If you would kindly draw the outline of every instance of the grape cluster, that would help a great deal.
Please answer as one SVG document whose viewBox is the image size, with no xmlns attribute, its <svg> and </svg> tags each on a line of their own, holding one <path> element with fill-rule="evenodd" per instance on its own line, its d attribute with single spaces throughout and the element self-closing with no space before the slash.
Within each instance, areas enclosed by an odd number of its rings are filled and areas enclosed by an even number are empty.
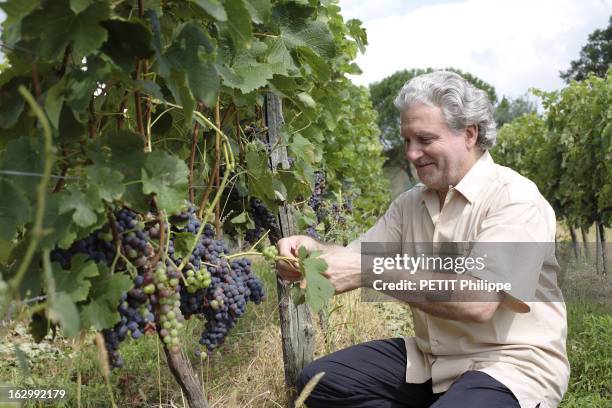
<svg viewBox="0 0 612 408">
<path fill-rule="evenodd" d="M 317 224 L 321 223 L 327 216 L 327 211 L 322 200 L 326 190 L 326 181 L 325 174 L 321 171 L 316 171 L 314 175 L 315 177 L 315 186 L 311 196 L 308 201 L 308 205 L 313 209 L 317 217 Z M 319 235 L 315 229 L 316 225 L 312 225 L 306 228 L 306 234 L 316 239 L 320 239 Z"/>
<path fill-rule="evenodd" d="M 255 224 L 255 228 L 247 230 L 245 237 L 246 241 L 252 244 L 256 243 L 267 229 L 269 232 L 270 242 L 277 242 L 281 237 L 280 229 L 276 217 L 272 214 L 261 200 L 255 198 L 251 200 L 250 207 L 250 212 Z"/>
<path fill-rule="evenodd" d="M 139 274 L 134 278 L 134 287 L 126 293 L 122 295 L 118 309 L 120 316 L 120 321 L 111 328 L 102 330 L 103 335 L 111 367 L 115 368 L 119 368 L 123 366 L 123 361 L 118 351 L 120 343 L 130 337 L 137 340 L 146 332 L 152 333 L 154 329 L 153 325 L 154 321 L 153 308 L 143 287 L 147 282 L 147 277 Z"/>
<path fill-rule="evenodd" d="M 250 261 L 243 259 L 230 261 L 228 257 L 230 252 L 223 240 L 215 240 L 213 226 L 206 224 L 201 235 L 182 272 L 177 267 L 183 260 L 175 249 L 176 233 L 190 233 L 196 235 L 201 226 L 201 221 L 197 218 L 195 206 L 187 211 L 170 218 L 169 224 L 163 226 L 168 245 L 167 252 L 168 257 L 152 266 L 149 262 L 155 252 L 150 241 L 159 242 L 161 225 L 156 218 L 146 222 L 132 210 L 123 208 L 115 212 L 112 226 L 107 224 L 87 237 L 77 241 L 66 250 L 57 249 L 52 252 L 52 260 L 69 270 L 72 257 L 80 253 L 86 254 L 90 260 L 109 265 L 116 261 L 116 271 L 126 271 L 125 259 L 136 265 L 132 288 L 122 295 L 118 309 L 120 320 L 112 327 L 102 331 L 111 366 L 115 368 L 123 366 L 123 361 L 118 351 L 120 344 L 128 338 L 139 339 L 145 334 L 154 334 L 156 330 L 170 352 L 175 353 L 180 351 L 178 334 L 184 325 L 184 318 L 200 314 L 208 320 L 200 342 L 211 349 L 221 344 L 236 321 L 246 311 L 246 303 L 250 300 L 257 304 L 266 298 L 260 281 L 252 274 Z M 118 247 L 123 256 L 116 259 Z"/>
</svg>

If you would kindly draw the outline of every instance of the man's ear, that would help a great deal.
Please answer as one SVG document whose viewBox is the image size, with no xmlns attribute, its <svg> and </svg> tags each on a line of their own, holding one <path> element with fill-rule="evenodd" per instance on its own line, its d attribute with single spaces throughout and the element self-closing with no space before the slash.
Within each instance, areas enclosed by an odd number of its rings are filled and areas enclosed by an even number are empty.
<svg viewBox="0 0 612 408">
<path fill-rule="evenodd" d="M 466 143 L 466 147 L 471 150 L 476 144 L 478 136 L 478 127 L 476 124 L 472 124 L 467 126 L 465 131 Z"/>
</svg>

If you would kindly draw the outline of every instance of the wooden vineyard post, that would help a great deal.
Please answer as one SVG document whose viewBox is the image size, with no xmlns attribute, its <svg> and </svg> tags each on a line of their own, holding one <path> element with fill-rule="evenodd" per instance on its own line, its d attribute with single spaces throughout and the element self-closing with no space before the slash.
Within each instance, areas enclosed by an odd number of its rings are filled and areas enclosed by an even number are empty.
<svg viewBox="0 0 612 408">
<path fill-rule="evenodd" d="M 295 396 L 295 388 L 299 374 L 303 367 L 313 360 L 315 342 L 311 311 L 307 304 L 295 305 L 290 296 L 290 288 L 287 283 L 278 278 L 277 286 L 285 377 L 286 385 L 288 389 L 289 403 L 292 407 Z M 267 134 L 269 146 L 275 146 L 279 138 L 279 129 L 283 122 L 282 109 L 282 102 L 279 96 L 267 92 L 265 100 L 265 120 L 268 130 Z M 295 225 L 291 207 L 287 204 L 283 204 L 279 209 L 278 219 L 282 238 L 296 234 Z M 272 169 L 276 169 L 279 164 L 285 169 L 289 168 L 286 147 L 280 144 L 270 153 L 269 164 Z"/>
<path fill-rule="evenodd" d="M 190 408 L 208 408 L 209 405 L 202 389 L 201 385 L 196 376 L 193 370 L 193 368 L 188 358 L 184 355 L 183 351 L 175 354 L 171 353 L 165 346 L 162 346 L 166 355 L 169 368 L 175 379 L 180 386 L 184 393 L 187 401 Z"/>
</svg>

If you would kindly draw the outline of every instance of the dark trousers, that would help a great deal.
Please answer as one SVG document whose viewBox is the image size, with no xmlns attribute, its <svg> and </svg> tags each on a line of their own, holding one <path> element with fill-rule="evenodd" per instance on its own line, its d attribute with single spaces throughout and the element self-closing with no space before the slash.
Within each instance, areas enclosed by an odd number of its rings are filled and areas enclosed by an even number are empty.
<svg viewBox="0 0 612 408">
<path fill-rule="evenodd" d="M 305 402 L 309 408 L 333 408 L 337 407 L 366 408 L 469 408 L 520 408 L 518 401 L 509 389 L 501 383 L 485 373 L 477 371 L 469 371 L 460 376 L 445 393 L 433 394 L 431 380 L 421 384 L 405 383 L 406 363 L 406 353 L 404 339 L 398 338 L 385 340 L 378 340 L 352 346 L 316 360 L 304 368 L 298 381 L 298 392 L 301 392 L 310 379 L 320 372 L 326 372 Z"/>
</svg>

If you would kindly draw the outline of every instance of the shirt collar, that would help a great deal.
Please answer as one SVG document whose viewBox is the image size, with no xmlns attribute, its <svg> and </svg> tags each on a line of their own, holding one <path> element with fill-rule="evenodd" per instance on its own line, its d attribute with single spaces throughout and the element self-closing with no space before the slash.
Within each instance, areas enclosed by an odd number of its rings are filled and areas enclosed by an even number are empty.
<svg viewBox="0 0 612 408">
<path fill-rule="evenodd" d="M 489 152 L 485 151 L 483 154 L 454 188 L 454 189 L 460 193 L 472 204 L 476 199 L 483 186 L 492 175 L 494 171 L 494 166 L 495 164 Z M 424 194 L 433 194 L 436 198 L 437 196 L 434 191 L 424 185 L 424 184 L 420 182 L 416 185 L 425 189 Z"/>
</svg>

